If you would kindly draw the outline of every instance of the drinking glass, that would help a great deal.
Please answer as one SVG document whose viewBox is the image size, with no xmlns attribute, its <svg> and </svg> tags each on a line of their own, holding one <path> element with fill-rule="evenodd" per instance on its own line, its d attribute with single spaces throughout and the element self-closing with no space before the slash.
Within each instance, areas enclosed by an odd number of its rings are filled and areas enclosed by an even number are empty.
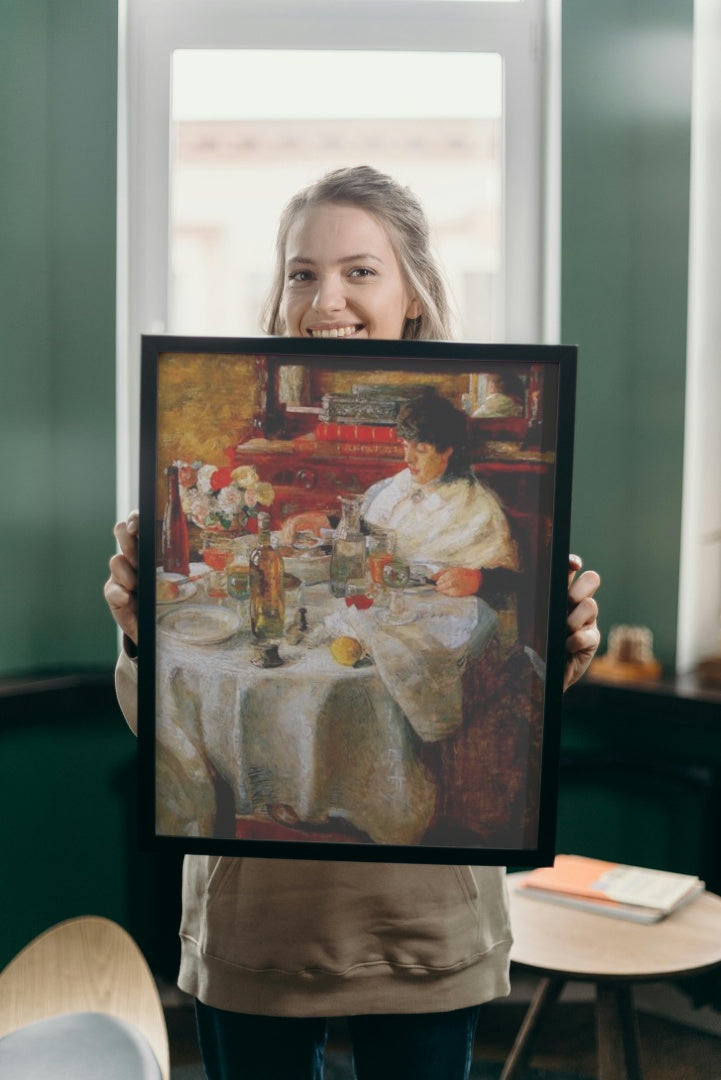
<svg viewBox="0 0 721 1080">
<path fill-rule="evenodd" d="M 408 564 L 397 558 L 394 559 L 383 567 L 382 573 L 384 585 L 390 590 L 389 606 L 385 621 L 395 625 L 410 621 L 412 616 L 405 602 L 404 590 L 410 580 L 410 569 Z"/>
<path fill-rule="evenodd" d="M 364 570 L 365 548 L 365 538 L 361 533 L 350 535 L 344 538 L 338 537 L 334 540 L 329 572 L 329 582 L 331 595 L 342 598 L 345 594 L 346 583 L 349 579 L 361 576 Z"/>
<path fill-rule="evenodd" d="M 372 592 L 372 582 L 370 576 L 366 575 L 362 577 L 347 579 L 345 587 L 345 601 L 347 606 L 354 606 L 361 610 L 365 610 L 373 605 L 374 599 Z"/>
<path fill-rule="evenodd" d="M 203 535 L 202 555 L 203 560 L 210 569 L 208 577 L 207 590 L 208 596 L 220 598 L 227 596 L 227 567 L 232 561 L 235 554 L 234 538 L 221 533 L 206 531 Z"/>
<path fill-rule="evenodd" d="M 383 573 L 384 567 L 392 562 L 395 548 L 395 532 L 388 530 L 376 530 L 366 537 L 366 551 L 368 568 L 373 584 L 373 597 L 379 601 L 387 603 Z"/>
<path fill-rule="evenodd" d="M 249 599 L 249 567 L 247 563 L 244 564 L 232 562 L 227 568 L 226 577 L 226 583 L 227 593 L 229 597 L 236 601 L 237 607 L 242 610 Z"/>
</svg>

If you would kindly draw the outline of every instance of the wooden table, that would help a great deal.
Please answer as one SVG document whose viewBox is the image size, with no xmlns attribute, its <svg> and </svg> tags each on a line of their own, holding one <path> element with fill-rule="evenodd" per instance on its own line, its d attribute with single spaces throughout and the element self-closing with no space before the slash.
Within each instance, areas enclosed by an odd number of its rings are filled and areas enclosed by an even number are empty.
<svg viewBox="0 0 721 1080">
<path fill-rule="evenodd" d="M 515 887 L 525 874 L 508 874 L 513 940 L 511 960 L 543 976 L 538 986 L 501 1076 L 501 1080 L 520 1080 L 530 1060 L 539 1027 L 559 997 L 566 981 L 594 982 L 596 989 L 596 1021 L 599 1080 L 642 1080 L 636 1019 L 633 1008 L 632 984 L 693 975 L 721 966 L 721 898 L 708 891 L 657 924 L 642 924 L 590 913 L 525 897 Z"/>
</svg>

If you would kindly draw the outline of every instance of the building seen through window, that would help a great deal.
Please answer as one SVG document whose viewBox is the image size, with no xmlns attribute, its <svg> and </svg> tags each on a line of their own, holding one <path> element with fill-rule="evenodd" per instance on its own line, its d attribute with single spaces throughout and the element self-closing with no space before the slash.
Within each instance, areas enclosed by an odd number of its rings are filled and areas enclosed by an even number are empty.
<svg viewBox="0 0 721 1080">
<path fill-rule="evenodd" d="M 176 54 L 174 66 L 169 301 L 171 333 L 259 334 L 259 315 L 270 282 L 276 225 L 283 206 L 295 192 L 330 169 L 368 163 L 410 186 L 422 201 L 431 223 L 435 250 L 445 270 L 455 309 L 458 338 L 489 341 L 500 337 L 503 257 L 503 172 L 502 63 L 498 56 L 486 54 L 395 54 L 379 64 L 377 54 L 352 53 L 308 54 L 227 52 L 205 69 L 217 92 L 197 75 L 204 56 L 197 52 Z M 249 63 L 280 89 L 259 108 L 232 85 L 247 86 Z M 448 83 L 449 61 L 460 75 L 424 112 L 431 86 Z M 425 91 L 410 98 L 408 89 L 420 71 Z M 467 92 L 470 85 L 478 90 L 472 100 Z M 314 69 L 311 88 L 307 67 Z"/>
</svg>

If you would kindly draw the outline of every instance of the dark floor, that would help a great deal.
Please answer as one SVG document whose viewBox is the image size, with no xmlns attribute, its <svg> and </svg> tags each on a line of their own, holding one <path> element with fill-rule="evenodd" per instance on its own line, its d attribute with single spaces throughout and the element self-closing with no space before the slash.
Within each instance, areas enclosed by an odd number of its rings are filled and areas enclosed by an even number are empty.
<svg viewBox="0 0 721 1080">
<path fill-rule="evenodd" d="M 721 1080 L 721 1038 L 690 1027 L 638 1012 L 644 1080 Z M 540 1033 L 533 1059 L 534 1066 L 589 1077 L 596 1076 L 594 1015 L 592 1002 L 562 1002 L 557 1005 Z M 483 1008 L 478 1030 L 476 1058 L 499 1062 L 505 1060 L 524 1016 L 527 1005 L 521 1003 L 492 1003 Z M 172 1066 L 189 1064 L 199 1060 L 192 1007 L 185 1005 L 166 1008 Z M 330 1041 L 338 1045 L 344 1045 L 346 1035 L 341 1021 L 331 1026 Z"/>
</svg>

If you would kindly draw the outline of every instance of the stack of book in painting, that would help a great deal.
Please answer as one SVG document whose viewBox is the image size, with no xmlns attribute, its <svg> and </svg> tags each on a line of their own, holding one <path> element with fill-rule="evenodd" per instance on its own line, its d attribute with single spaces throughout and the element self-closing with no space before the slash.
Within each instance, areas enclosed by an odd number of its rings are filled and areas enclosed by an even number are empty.
<svg viewBox="0 0 721 1080">
<path fill-rule="evenodd" d="M 554 866 L 538 868 L 527 874 L 517 887 L 526 896 L 537 900 L 642 923 L 656 923 L 704 892 L 705 884 L 696 876 L 676 873 L 611 862 L 575 855 L 556 855 Z"/>
<path fill-rule="evenodd" d="M 388 456 L 402 456 L 401 439 L 397 436 L 395 423 L 402 404 L 418 396 L 423 390 L 422 386 L 400 385 L 354 385 L 349 393 L 328 393 L 323 396 L 322 405 L 314 431 L 295 440 L 294 445 L 301 451 Z"/>
</svg>

